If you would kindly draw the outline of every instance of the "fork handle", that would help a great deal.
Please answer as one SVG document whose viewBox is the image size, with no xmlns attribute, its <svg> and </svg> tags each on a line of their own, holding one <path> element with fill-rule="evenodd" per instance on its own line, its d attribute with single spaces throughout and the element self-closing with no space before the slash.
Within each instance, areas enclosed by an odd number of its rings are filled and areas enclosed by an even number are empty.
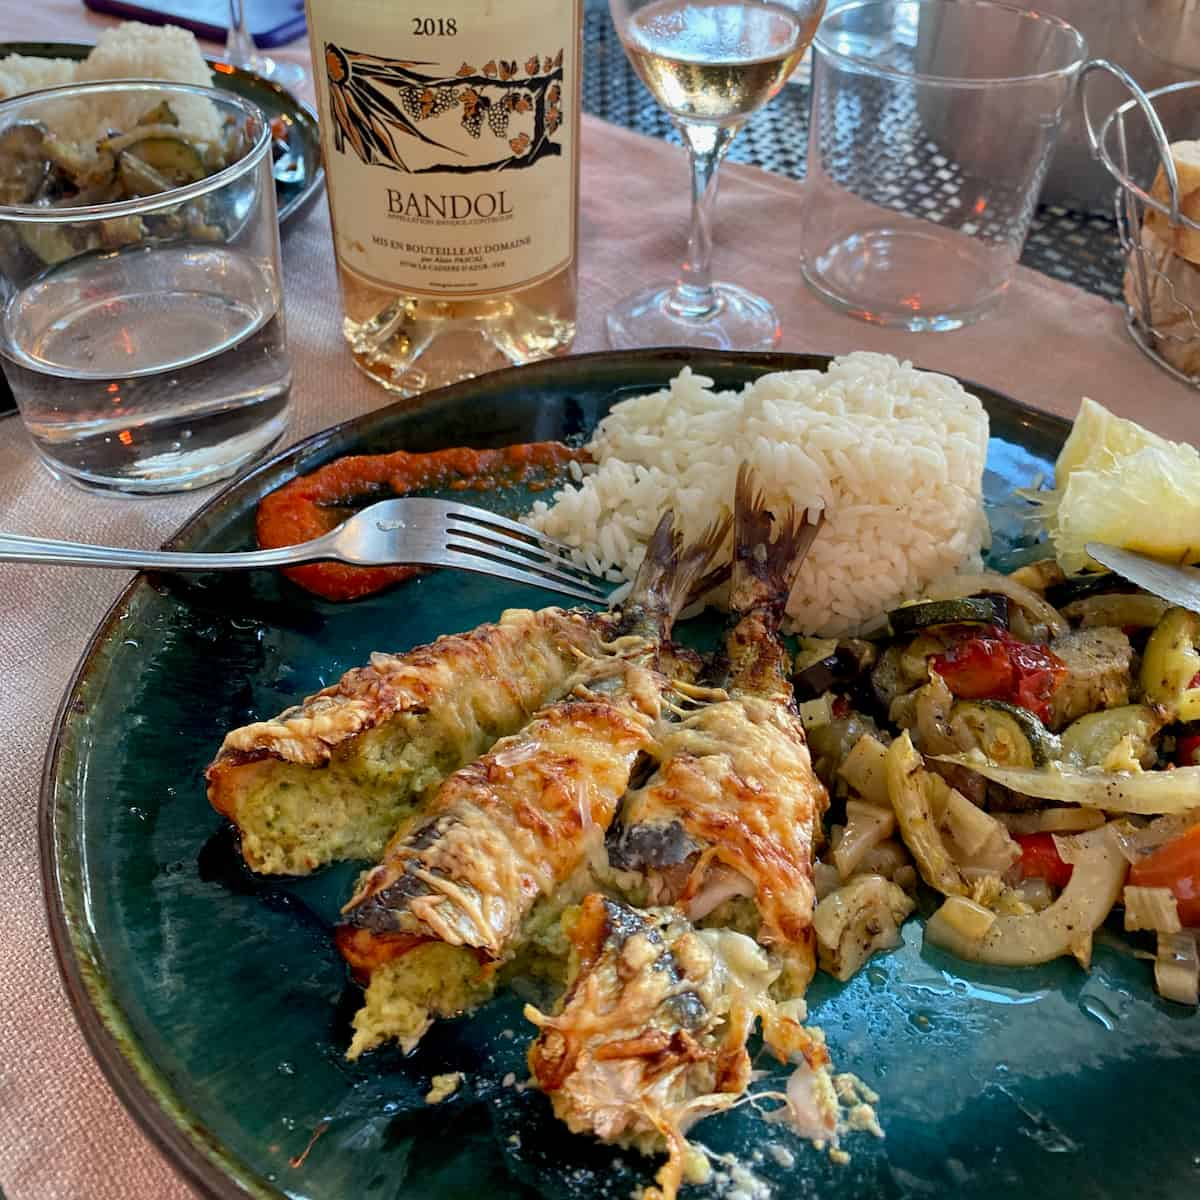
<svg viewBox="0 0 1200 1200">
<path fill-rule="evenodd" d="M 158 567 L 178 571 L 232 570 L 282 566 L 339 557 L 334 551 L 332 540 L 321 538 L 296 546 L 248 552 L 224 553 L 194 553 L 117 548 L 0 533 L 0 561 L 100 567 L 141 569 Z"/>
</svg>

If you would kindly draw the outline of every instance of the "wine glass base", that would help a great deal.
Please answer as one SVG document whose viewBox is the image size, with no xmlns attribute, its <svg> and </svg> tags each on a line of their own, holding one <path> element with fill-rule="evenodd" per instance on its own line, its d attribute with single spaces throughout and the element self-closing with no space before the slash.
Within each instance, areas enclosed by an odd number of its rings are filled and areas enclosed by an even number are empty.
<svg viewBox="0 0 1200 1200">
<path fill-rule="evenodd" d="M 289 61 L 255 54 L 244 65 L 247 70 L 288 90 L 294 90 L 302 86 L 307 78 L 307 72 L 303 65 Z"/>
<path fill-rule="evenodd" d="M 674 285 L 660 285 L 631 296 L 620 302 L 606 317 L 606 328 L 609 345 L 615 350 L 665 346 L 689 346 L 742 351 L 771 349 L 778 345 L 781 335 L 779 319 L 772 305 L 763 298 L 737 285 L 716 282 L 712 288 L 718 302 L 707 315 L 690 316 L 678 311 L 672 303 Z"/>
</svg>

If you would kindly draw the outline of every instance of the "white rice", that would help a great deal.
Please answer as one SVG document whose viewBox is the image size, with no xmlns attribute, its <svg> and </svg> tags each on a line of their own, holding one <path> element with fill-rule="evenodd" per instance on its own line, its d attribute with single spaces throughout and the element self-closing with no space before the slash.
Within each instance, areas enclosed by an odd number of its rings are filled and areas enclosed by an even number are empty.
<svg viewBox="0 0 1200 1200">
<path fill-rule="evenodd" d="M 192 32 L 173 26 L 154 26 L 132 21 L 104 30 L 84 61 L 36 58 L 12 54 L 0 60 L 0 98 L 67 83 L 126 79 L 150 79 L 212 87 L 212 74 Z M 53 132 L 66 140 L 91 145 L 111 131 L 126 132 L 158 101 L 112 96 L 102 106 L 94 102 L 56 102 L 47 120 Z M 182 131 L 198 142 L 212 142 L 220 135 L 222 122 L 216 107 L 206 97 L 173 97 L 170 102 Z"/>
<path fill-rule="evenodd" d="M 827 372 L 803 371 L 768 374 L 738 392 L 714 392 L 712 381 L 686 369 L 664 390 L 618 403 L 600 425 L 590 447 L 596 464 L 583 468 L 582 480 L 535 504 L 530 523 L 575 549 L 580 563 L 615 580 L 633 578 L 647 539 L 664 510 L 673 509 L 686 537 L 693 538 L 731 506 L 738 464 L 749 462 L 770 504 L 825 512 L 826 523 L 809 553 L 786 607 L 791 629 L 825 636 L 850 632 L 955 569 L 976 565 L 988 531 L 980 495 L 988 438 L 988 419 L 979 401 L 950 377 L 918 370 L 887 355 L 859 352 L 833 360 Z"/>
</svg>

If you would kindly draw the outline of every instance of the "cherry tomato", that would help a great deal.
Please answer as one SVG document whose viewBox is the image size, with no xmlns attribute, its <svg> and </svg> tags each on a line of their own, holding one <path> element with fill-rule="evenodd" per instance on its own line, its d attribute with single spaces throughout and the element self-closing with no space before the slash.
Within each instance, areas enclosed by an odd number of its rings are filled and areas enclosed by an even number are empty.
<svg viewBox="0 0 1200 1200">
<path fill-rule="evenodd" d="M 1176 766 L 1200 766 L 1200 732 L 1178 736 L 1176 747 Z"/>
<path fill-rule="evenodd" d="M 1037 833 L 1025 835 L 1015 835 L 1014 839 L 1021 848 L 1020 870 L 1023 878 L 1041 878 L 1060 890 L 1066 886 L 1073 874 L 1073 865 L 1062 861 L 1052 834 L 1048 833 Z"/>
<path fill-rule="evenodd" d="M 1007 647 L 999 640 L 988 637 L 977 636 L 966 639 L 945 653 L 934 656 L 931 665 L 944 680 L 956 696 L 967 699 L 997 698 L 1010 692 L 1014 682 L 1014 669 Z"/>
<path fill-rule="evenodd" d="M 1050 701 L 1066 674 L 1066 665 L 1045 647 L 1022 642 L 998 627 L 990 627 L 986 633 L 968 636 L 943 654 L 933 656 L 930 666 L 942 676 L 953 695 L 965 699 L 991 699 L 1008 701 L 1027 709 L 1044 720 L 1048 717 Z"/>
<path fill-rule="evenodd" d="M 1184 926 L 1200 926 L 1200 823 L 1179 837 L 1165 844 L 1132 866 L 1128 879 L 1129 884 L 1137 886 L 1168 888 L 1176 898 L 1180 920 Z"/>
</svg>

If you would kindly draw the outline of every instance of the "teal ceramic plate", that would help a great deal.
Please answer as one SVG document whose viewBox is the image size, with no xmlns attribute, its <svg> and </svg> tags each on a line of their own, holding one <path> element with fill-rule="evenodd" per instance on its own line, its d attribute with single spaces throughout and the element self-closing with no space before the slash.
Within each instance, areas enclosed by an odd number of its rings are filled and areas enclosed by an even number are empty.
<svg viewBox="0 0 1200 1200">
<path fill-rule="evenodd" d="M 284 225 L 293 217 L 307 210 L 320 193 L 324 177 L 321 159 L 317 118 L 312 109 L 277 84 L 253 73 L 218 61 L 208 60 L 215 71 L 215 84 L 256 103 L 270 119 L 279 117 L 287 130 L 281 144 L 274 151 L 274 171 L 279 222 Z M 0 42 L 0 59 L 12 53 L 34 57 L 84 59 L 93 47 L 85 44 L 45 42 Z"/>
<path fill-rule="evenodd" d="M 551 603 L 549 594 L 473 576 L 437 573 L 346 607 L 322 603 L 267 572 L 246 577 L 137 578 L 102 623 L 63 702 L 47 764 L 41 806 L 43 866 L 50 922 L 68 992 L 89 1043 L 123 1102 L 205 1196 L 331 1200 L 458 1200 L 469 1197 L 625 1200 L 652 1176 L 653 1163 L 566 1134 L 536 1091 L 519 1089 L 529 1034 L 517 996 L 503 996 L 478 1016 L 437 1027 L 411 1059 L 383 1050 L 350 1065 L 343 1059 L 355 997 L 328 933 L 355 870 L 348 865 L 306 880 L 259 882 L 245 874 L 203 791 L 201 772 L 229 728 L 278 710 L 381 649 L 401 649 L 496 617 L 505 606 Z M 1049 1200 L 1195 1196 L 1200 1188 L 1200 1018 L 1155 998 L 1149 965 L 1101 944 L 1089 975 L 1067 961 L 1027 970 L 976 969 L 921 945 L 921 922 L 906 924 L 904 945 L 842 986 L 822 976 L 809 993 L 812 1019 L 825 1029 L 836 1063 L 877 1089 L 886 1141 L 852 1135 L 845 1167 L 742 1109 L 699 1126 L 705 1143 L 751 1157 L 769 1141 L 795 1153 L 789 1169 L 768 1153 L 753 1168 L 781 1200 L 835 1194 L 840 1197 L 1035 1196 Z M 583 436 L 617 397 L 664 384 L 685 362 L 729 387 L 770 369 L 824 366 L 824 358 L 665 351 L 580 357 L 496 374 L 440 392 L 418 411 L 387 408 L 312 438 L 246 476 L 203 509 L 170 544 L 206 551 L 250 548 L 256 500 L 287 479 L 341 454 Z M 987 488 L 1000 551 L 1012 551 L 1006 496 L 1048 471 L 1066 430 L 1064 423 L 977 387 L 993 418 Z M 464 1070 L 467 1084 L 440 1107 L 422 1103 L 434 1072 Z"/>
</svg>

